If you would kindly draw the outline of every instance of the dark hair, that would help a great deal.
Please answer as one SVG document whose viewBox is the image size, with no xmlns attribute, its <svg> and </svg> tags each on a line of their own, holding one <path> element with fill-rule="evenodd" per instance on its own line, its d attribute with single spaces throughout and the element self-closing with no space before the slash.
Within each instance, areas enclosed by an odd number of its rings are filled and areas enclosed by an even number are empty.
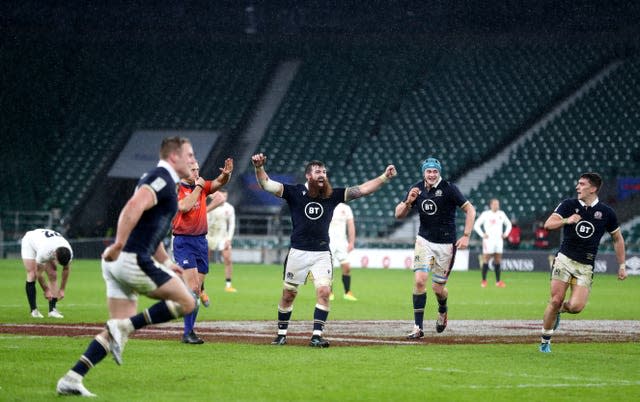
<svg viewBox="0 0 640 402">
<path fill-rule="evenodd" d="M 579 177 L 582 178 L 587 179 L 590 183 L 592 185 L 596 187 L 596 192 L 598 192 L 599 191 L 601 187 L 603 182 L 601 177 L 599 174 L 592 172 L 587 172 L 589 173 L 584 173 Z"/>
<path fill-rule="evenodd" d="M 172 152 L 175 152 L 182 147 L 182 145 L 186 143 L 190 143 L 190 140 L 188 138 L 176 136 L 170 137 L 165 137 L 162 141 L 159 154 L 159 159 L 167 159 Z"/>
<path fill-rule="evenodd" d="M 68 264 L 71 259 L 71 251 L 69 248 L 65 247 L 60 247 L 56 249 L 55 253 L 57 261 L 63 266 L 69 265 Z"/>
<path fill-rule="evenodd" d="M 305 174 L 309 174 L 311 172 L 311 168 L 314 166 L 325 167 L 324 163 L 320 161 L 316 160 L 311 160 L 305 167 Z"/>
</svg>

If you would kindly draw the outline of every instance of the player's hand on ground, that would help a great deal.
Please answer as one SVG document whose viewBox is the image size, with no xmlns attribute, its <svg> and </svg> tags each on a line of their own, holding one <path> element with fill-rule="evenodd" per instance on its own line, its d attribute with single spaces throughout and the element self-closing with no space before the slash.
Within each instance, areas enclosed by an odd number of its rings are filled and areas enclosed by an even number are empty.
<svg viewBox="0 0 640 402">
<path fill-rule="evenodd" d="M 252 162 L 255 168 L 263 167 L 267 159 L 267 157 L 262 153 L 258 153 L 260 154 L 256 154 L 251 157 Z"/>
</svg>

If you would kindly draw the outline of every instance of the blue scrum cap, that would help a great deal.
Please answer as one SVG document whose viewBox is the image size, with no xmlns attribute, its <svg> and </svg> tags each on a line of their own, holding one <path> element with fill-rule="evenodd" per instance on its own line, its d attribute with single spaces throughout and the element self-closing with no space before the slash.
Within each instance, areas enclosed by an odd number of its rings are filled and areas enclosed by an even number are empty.
<svg viewBox="0 0 640 402">
<path fill-rule="evenodd" d="M 431 157 L 426 159 L 423 163 L 421 167 L 421 173 L 424 174 L 425 169 L 437 169 L 441 174 L 442 170 L 442 169 L 440 161 L 437 159 Z"/>
</svg>

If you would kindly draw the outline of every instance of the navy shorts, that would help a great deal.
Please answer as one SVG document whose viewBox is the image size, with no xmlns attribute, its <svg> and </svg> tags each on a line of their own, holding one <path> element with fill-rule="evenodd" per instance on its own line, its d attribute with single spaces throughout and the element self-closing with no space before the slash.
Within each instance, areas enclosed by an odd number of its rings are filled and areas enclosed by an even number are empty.
<svg viewBox="0 0 640 402">
<path fill-rule="evenodd" d="M 175 235 L 173 241 L 173 249 L 174 259 L 177 264 L 184 269 L 191 268 L 197 268 L 199 273 L 206 274 L 209 272 L 208 257 L 208 244 L 206 239 L 206 235 L 198 236 L 189 236 Z"/>
</svg>

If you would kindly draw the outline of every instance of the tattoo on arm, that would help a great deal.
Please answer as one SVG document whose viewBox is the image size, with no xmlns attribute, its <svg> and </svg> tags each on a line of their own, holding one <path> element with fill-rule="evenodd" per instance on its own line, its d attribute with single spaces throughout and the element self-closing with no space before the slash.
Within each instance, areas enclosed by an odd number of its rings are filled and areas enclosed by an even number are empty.
<svg viewBox="0 0 640 402">
<path fill-rule="evenodd" d="M 362 192 L 358 186 L 354 187 L 351 187 L 347 188 L 346 193 L 346 200 L 348 201 L 353 200 L 359 198 L 363 196 Z"/>
</svg>

